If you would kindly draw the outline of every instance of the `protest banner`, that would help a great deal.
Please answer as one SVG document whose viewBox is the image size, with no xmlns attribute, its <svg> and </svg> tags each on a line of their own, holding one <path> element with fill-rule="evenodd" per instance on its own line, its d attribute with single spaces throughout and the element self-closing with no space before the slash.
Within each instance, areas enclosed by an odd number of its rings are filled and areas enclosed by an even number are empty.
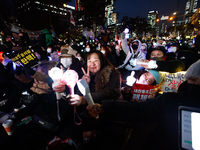
<svg viewBox="0 0 200 150">
<path fill-rule="evenodd" d="M 147 85 L 139 84 L 135 83 L 134 85 L 133 83 L 132 91 L 132 95 L 131 102 L 132 100 L 137 101 L 144 101 L 148 99 L 149 98 L 154 98 L 159 89 L 159 85 Z"/>
<path fill-rule="evenodd" d="M 27 67 L 32 67 L 38 64 L 39 60 L 38 59 L 35 55 L 31 50 L 27 49 L 28 50 L 21 50 L 13 53 L 9 56 L 12 61 L 20 66 Z"/>
<path fill-rule="evenodd" d="M 162 74 L 163 78 L 163 80 L 160 86 L 161 86 L 161 90 L 163 93 L 168 92 L 177 92 L 178 88 L 182 82 L 183 83 L 185 81 L 185 77 L 184 77 L 186 72 L 184 71 L 180 72 L 174 73 L 163 72 L 159 72 Z"/>
</svg>

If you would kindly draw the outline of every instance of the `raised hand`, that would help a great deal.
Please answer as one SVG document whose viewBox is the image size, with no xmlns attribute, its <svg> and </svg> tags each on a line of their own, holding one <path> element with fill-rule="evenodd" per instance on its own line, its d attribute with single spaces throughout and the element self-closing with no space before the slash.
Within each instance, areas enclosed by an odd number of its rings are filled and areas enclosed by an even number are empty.
<svg viewBox="0 0 200 150">
<path fill-rule="evenodd" d="M 83 75 L 82 79 L 85 79 L 88 85 L 90 82 L 90 76 L 89 71 L 89 67 L 87 67 L 87 74 L 84 69 L 85 68 L 81 68 L 83 72 L 84 75 Z"/>
</svg>

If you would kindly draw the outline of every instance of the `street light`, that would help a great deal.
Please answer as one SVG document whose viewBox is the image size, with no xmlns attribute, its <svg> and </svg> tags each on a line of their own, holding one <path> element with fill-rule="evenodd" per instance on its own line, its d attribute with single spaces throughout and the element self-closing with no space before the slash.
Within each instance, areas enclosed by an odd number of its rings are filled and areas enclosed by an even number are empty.
<svg viewBox="0 0 200 150">
<path fill-rule="evenodd" d="M 175 18 L 171 17 L 169 19 L 170 21 L 174 19 Z"/>
</svg>

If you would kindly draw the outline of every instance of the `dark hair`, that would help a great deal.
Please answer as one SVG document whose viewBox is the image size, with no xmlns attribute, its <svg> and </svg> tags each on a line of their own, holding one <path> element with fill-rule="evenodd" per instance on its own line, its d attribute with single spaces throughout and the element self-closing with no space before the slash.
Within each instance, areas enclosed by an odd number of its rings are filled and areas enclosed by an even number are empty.
<svg viewBox="0 0 200 150">
<path fill-rule="evenodd" d="M 136 79 L 137 77 L 137 80 L 139 80 L 141 76 L 145 73 L 149 73 L 149 72 L 145 70 L 141 70 L 137 75 Z M 151 84 L 149 85 L 156 85 L 156 81 L 154 77 L 154 82 Z"/>
<path fill-rule="evenodd" d="M 164 46 L 158 46 L 154 48 L 153 48 L 150 53 L 155 50 L 159 50 L 159 51 L 163 52 L 164 55 L 166 55 L 167 51 Z"/>
<path fill-rule="evenodd" d="M 102 47 L 105 51 L 105 56 L 106 56 L 111 53 L 110 48 L 107 46 L 102 45 L 99 47 Z"/>
<path fill-rule="evenodd" d="M 85 66 L 84 67 L 87 71 L 87 60 L 89 56 L 90 58 L 91 54 L 96 53 L 98 56 L 100 60 L 101 66 L 100 70 L 101 70 L 105 67 L 107 66 L 111 66 L 111 67 L 115 68 L 108 60 L 100 51 L 96 50 L 93 50 L 89 52 L 86 54 L 85 61 Z"/>
<path fill-rule="evenodd" d="M 41 61 L 45 60 L 49 60 L 48 57 L 47 53 L 45 52 L 47 51 L 43 51 L 41 47 L 37 45 L 36 46 L 32 46 L 31 49 L 33 49 L 33 51 L 38 53 L 38 55 L 39 53 L 41 57 Z"/>
</svg>

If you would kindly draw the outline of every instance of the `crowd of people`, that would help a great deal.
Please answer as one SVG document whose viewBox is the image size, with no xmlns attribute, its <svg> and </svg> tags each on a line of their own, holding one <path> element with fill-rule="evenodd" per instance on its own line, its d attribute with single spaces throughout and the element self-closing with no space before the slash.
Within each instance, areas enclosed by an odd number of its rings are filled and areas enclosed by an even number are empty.
<svg viewBox="0 0 200 150">
<path fill-rule="evenodd" d="M 198 93 L 200 86 L 200 63 L 199 34 L 194 40 L 178 40 L 174 39 L 166 40 L 162 39 L 126 38 L 126 33 L 122 32 L 119 39 L 107 41 L 95 38 L 70 39 L 61 37 L 57 38 L 52 36 L 52 29 L 47 27 L 37 39 L 29 38 L 26 32 L 19 31 L 18 38 L 13 38 L 12 35 L 3 35 L 3 42 L 1 46 L 2 58 L 0 65 L 0 118 L 13 111 L 15 107 L 24 107 L 17 112 L 12 113 L 8 118 L 13 120 L 16 124 L 28 116 L 32 116 L 32 121 L 26 125 L 17 127 L 11 137 L 3 139 L 1 143 L 3 148 L 8 148 L 14 146 L 23 149 L 95 149 L 159 149 L 178 149 L 178 106 L 183 105 L 196 107 L 200 107 L 198 99 Z M 73 93 L 70 86 L 62 79 L 56 84 L 48 72 L 55 67 L 59 68 L 64 72 L 71 70 L 76 71 L 79 80 L 84 79 L 89 87 L 92 98 L 94 102 L 94 106 L 89 106 L 87 97 L 82 93 L 76 84 Z M 171 73 L 186 71 L 185 80 L 180 86 L 176 93 L 169 93 L 159 94 L 160 85 L 163 81 L 163 77 L 160 71 Z M 35 63 L 29 66 L 19 63 L 13 62 L 13 57 L 22 51 L 28 49 L 37 57 Z M 154 92 L 140 98 L 134 95 L 135 90 L 140 88 L 144 91 L 153 90 Z M 52 128 L 40 124 L 38 120 L 41 116 L 46 122 L 51 121 Z M 57 100 L 56 93 L 61 93 L 61 98 Z M 154 61 L 154 65 L 148 65 Z M 127 81 L 131 79 L 131 84 Z"/>
</svg>

